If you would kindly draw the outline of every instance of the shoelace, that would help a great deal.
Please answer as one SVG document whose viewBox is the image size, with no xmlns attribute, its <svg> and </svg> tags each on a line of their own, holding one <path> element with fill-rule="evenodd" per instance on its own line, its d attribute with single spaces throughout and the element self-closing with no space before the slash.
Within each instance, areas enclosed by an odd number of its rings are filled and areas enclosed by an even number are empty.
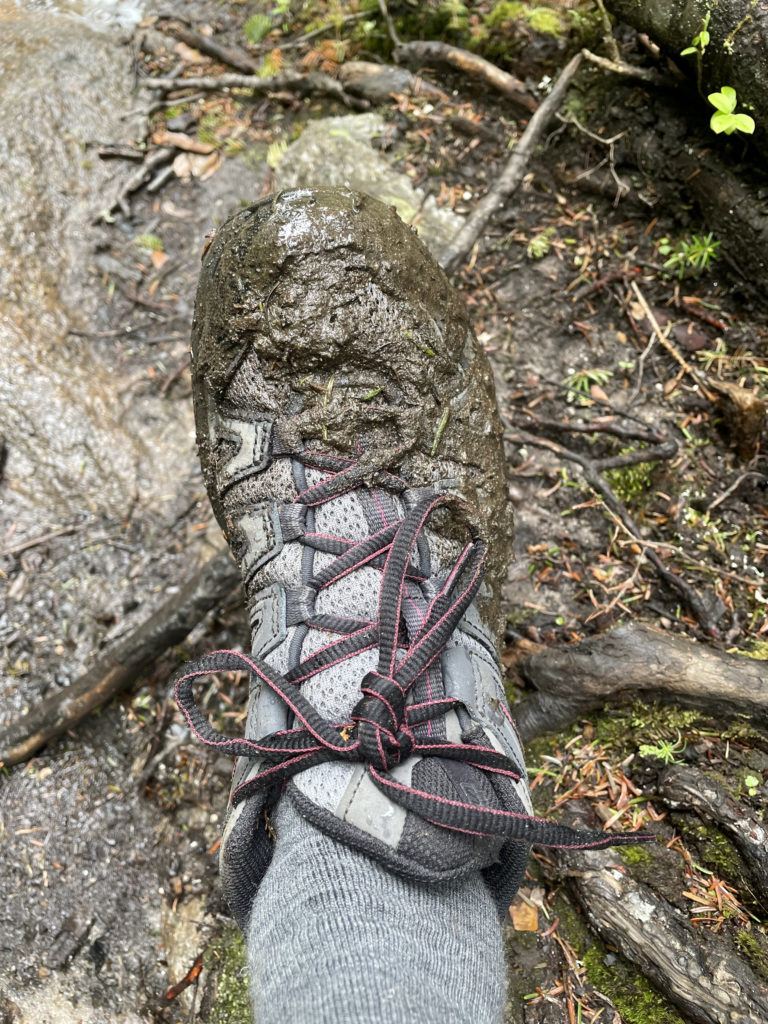
<svg viewBox="0 0 768 1024">
<path fill-rule="evenodd" d="M 518 766 L 492 746 L 472 741 L 480 730 L 460 744 L 414 732 L 416 728 L 459 706 L 459 701 L 445 697 L 407 704 L 409 692 L 420 675 L 437 659 L 481 586 L 485 561 L 485 546 L 467 515 L 465 503 L 453 495 L 428 492 L 401 518 L 357 542 L 334 538 L 329 547 L 339 555 L 306 584 L 316 593 L 365 565 L 379 567 L 382 573 L 377 622 L 368 622 L 312 613 L 304 625 L 341 636 L 283 675 L 262 659 L 225 649 L 186 664 L 175 680 L 175 698 L 195 737 L 227 755 L 261 759 L 265 766 L 231 793 L 234 805 L 260 790 L 278 788 L 293 775 L 327 761 L 365 762 L 370 778 L 392 801 L 442 827 L 485 836 L 497 836 L 553 847 L 594 848 L 655 840 L 653 835 L 641 833 L 613 834 L 581 830 L 508 810 L 452 800 L 399 782 L 387 773 L 413 754 L 451 759 L 519 781 Z M 194 699 L 194 688 L 202 676 L 246 669 L 282 699 L 294 715 L 295 728 L 278 731 L 257 740 L 227 737 L 211 726 Z M 450 508 L 464 522 L 469 538 L 441 589 L 431 600 L 419 630 L 410 639 L 402 628 L 402 610 L 408 582 L 426 579 L 412 563 L 412 552 L 429 519 L 439 508 Z M 300 683 L 352 656 L 379 647 L 378 669 L 366 674 L 360 684 L 361 697 L 347 722 L 327 722 L 300 691 Z M 365 471 L 358 461 L 337 456 L 304 453 L 292 457 L 311 467 L 330 471 L 332 475 L 297 496 L 296 503 L 312 507 L 373 482 L 395 491 L 405 490 L 405 482 L 389 473 Z M 329 542 L 307 533 L 302 542 L 328 552 Z"/>
</svg>

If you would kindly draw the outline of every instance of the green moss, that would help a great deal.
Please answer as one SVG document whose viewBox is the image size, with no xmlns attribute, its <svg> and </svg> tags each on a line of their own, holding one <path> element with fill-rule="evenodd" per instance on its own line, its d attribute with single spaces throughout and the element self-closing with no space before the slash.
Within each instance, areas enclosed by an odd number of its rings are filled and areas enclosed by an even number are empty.
<svg viewBox="0 0 768 1024">
<path fill-rule="evenodd" d="M 513 2 L 503 2 L 496 4 L 493 8 L 483 19 L 484 24 L 489 28 L 498 28 L 502 26 L 508 27 L 512 22 L 519 20 L 525 17 L 527 12 L 527 5 L 517 0 L 513 0 Z"/>
<path fill-rule="evenodd" d="M 526 14 L 526 19 L 531 28 L 537 33 L 559 37 L 563 35 L 567 29 L 567 27 L 556 10 L 545 7 L 534 7 Z"/>
<path fill-rule="evenodd" d="M 636 504 L 642 498 L 648 498 L 651 494 L 651 488 L 652 476 L 656 463 L 646 462 L 606 471 L 605 476 L 615 493 L 623 502 Z M 631 453 L 633 449 L 624 447 L 619 454 L 623 455 Z"/>
<path fill-rule="evenodd" d="M 595 739 L 606 746 L 621 750 L 634 750 L 642 743 L 656 742 L 663 738 L 675 738 L 704 719 L 700 711 L 679 708 L 672 705 L 636 701 L 629 707 L 621 707 L 607 706 L 604 713 L 594 719 Z"/>
<path fill-rule="evenodd" d="M 574 950 L 577 956 L 581 959 L 585 951 L 593 940 L 589 932 L 584 918 L 561 892 L 557 892 L 553 900 L 552 911 L 559 921 L 558 929 L 561 934 Z"/>
<path fill-rule="evenodd" d="M 736 943 L 740 951 L 746 958 L 759 978 L 764 982 L 768 982 L 768 941 L 761 932 L 741 930 L 736 937 Z"/>
<path fill-rule="evenodd" d="M 740 883 L 747 875 L 743 860 L 734 846 L 716 826 L 687 816 L 676 816 L 676 823 L 687 840 L 695 841 L 698 857 L 705 867 L 722 878 Z"/>
<path fill-rule="evenodd" d="M 753 640 L 750 649 L 743 652 L 747 657 L 758 660 L 768 660 L 768 641 Z"/>
<path fill-rule="evenodd" d="M 237 927 L 232 925 L 210 944 L 205 955 L 204 966 L 217 975 L 216 992 L 210 1018 L 211 1024 L 248 1024 L 252 1019 L 248 982 L 246 953 L 242 935 Z"/>
<path fill-rule="evenodd" d="M 684 1020 L 677 1011 L 652 984 L 647 978 L 618 956 L 610 966 L 605 963 L 605 952 L 603 947 L 597 943 L 585 953 L 583 960 L 590 983 L 610 998 L 627 1024 L 684 1024 Z"/>
<path fill-rule="evenodd" d="M 640 846 L 622 848 L 620 852 L 623 861 L 629 866 L 644 865 L 648 865 L 653 862 L 653 857 L 647 848 Z"/>
</svg>

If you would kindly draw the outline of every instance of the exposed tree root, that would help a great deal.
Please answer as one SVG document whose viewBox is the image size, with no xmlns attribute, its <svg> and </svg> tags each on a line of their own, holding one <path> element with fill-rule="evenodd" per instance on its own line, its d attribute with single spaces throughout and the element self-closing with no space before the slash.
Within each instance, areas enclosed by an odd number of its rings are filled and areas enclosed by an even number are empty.
<svg viewBox="0 0 768 1024">
<path fill-rule="evenodd" d="M 641 694 L 718 712 L 747 715 L 757 720 L 768 721 L 768 681 L 764 662 L 740 656 L 727 654 L 635 622 L 568 646 L 548 648 L 525 659 L 521 665 L 522 675 L 539 691 L 515 706 L 515 718 L 522 737 L 525 741 L 543 732 L 561 729 L 582 716 L 603 706 L 608 701 L 631 701 Z"/>
<path fill-rule="evenodd" d="M 423 67 L 434 62 L 448 65 L 481 80 L 494 89 L 532 113 L 538 108 L 539 104 L 526 90 L 525 84 L 517 78 L 476 54 L 440 41 L 428 41 L 418 40 L 405 43 L 398 41 L 394 51 L 394 57 L 397 62 Z"/>
<path fill-rule="evenodd" d="M 768 1018 L 768 992 L 744 961 L 738 956 L 729 941 L 691 924 L 683 915 L 645 885 L 632 879 L 615 851 L 555 852 L 551 857 L 569 882 L 589 923 L 604 941 L 634 964 L 664 992 L 665 996 L 695 1021 L 710 1024 L 760 1024 Z"/>
<path fill-rule="evenodd" d="M 756 893 L 768 900 L 768 829 L 721 784 L 717 780 L 695 768 L 681 765 L 672 765 L 660 775 L 658 790 L 660 798 L 670 807 L 696 810 L 701 816 L 721 826 L 723 830 L 731 835 L 753 877 Z"/>
</svg>

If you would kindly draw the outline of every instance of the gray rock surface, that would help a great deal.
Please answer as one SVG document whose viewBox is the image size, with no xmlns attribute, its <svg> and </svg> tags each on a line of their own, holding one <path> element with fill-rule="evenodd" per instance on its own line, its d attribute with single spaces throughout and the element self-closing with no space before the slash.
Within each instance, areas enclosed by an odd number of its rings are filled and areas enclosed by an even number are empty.
<svg viewBox="0 0 768 1024">
<path fill-rule="evenodd" d="M 374 113 L 325 118 L 311 122 L 296 141 L 289 146 L 277 167 L 276 182 L 280 189 L 313 186 L 346 186 L 368 194 L 394 207 L 404 222 L 414 225 L 433 254 L 438 254 L 462 227 L 463 219 L 447 208 L 440 208 L 433 197 L 414 187 L 407 175 L 392 168 L 391 162 L 373 148 L 372 141 L 386 133 L 387 123 L 381 115 Z"/>
</svg>

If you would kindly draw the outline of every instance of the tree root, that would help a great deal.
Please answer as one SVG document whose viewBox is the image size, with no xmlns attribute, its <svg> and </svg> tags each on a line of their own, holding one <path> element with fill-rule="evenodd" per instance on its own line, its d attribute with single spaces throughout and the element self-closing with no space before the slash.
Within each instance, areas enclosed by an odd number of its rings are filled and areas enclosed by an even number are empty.
<svg viewBox="0 0 768 1024">
<path fill-rule="evenodd" d="M 720 635 L 717 625 L 718 614 L 713 613 L 713 602 L 700 595 L 687 581 L 667 568 L 652 544 L 645 540 L 626 508 L 618 499 L 602 473 L 607 470 L 637 462 L 671 458 L 677 450 L 675 442 L 669 441 L 653 449 L 647 449 L 610 459 L 592 460 L 555 442 L 518 430 L 505 436 L 516 445 L 530 445 L 545 448 L 562 458 L 577 464 L 590 487 L 599 494 L 608 508 L 643 549 L 645 556 L 654 567 L 661 579 L 681 596 L 707 635 L 717 639 Z"/>
<path fill-rule="evenodd" d="M 564 647 L 549 648 L 530 656 L 520 664 L 521 674 L 539 691 L 515 706 L 514 712 L 517 725 L 524 742 L 544 732 L 559 730 L 581 717 L 604 706 L 607 701 L 631 701 L 641 694 L 721 713 L 745 715 L 760 721 L 768 721 L 768 685 L 764 663 L 753 659 L 723 653 L 636 622 Z"/>
<path fill-rule="evenodd" d="M 10 766 L 28 759 L 48 742 L 71 728 L 98 707 L 129 687 L 149 665 L 169 648 L 183 640 L 208 611 L 215 607 L 239 585 L 240 575 L 229 553 L 225 551 L 214 556 L 164 604 L 103 654 L 89 670 L 71 685 L 44 700 L 27 714 L 12 722 L 0 732 L 0 766 Z"/>
<path fill-rule="evenodd" d="M 714 778 L 692 767 L 673 765 L 663 771 L 659 779 L 658 792 L 661 799 L 670 807 L 676 809 L 695 810 L 700 816 L 716 823 L 726 832 L 731 834 L 738 849 L 751 873 L 758 899 L 768 899 L 768 829 L 721 784 Z"/>
<path fill-rule="evenodd" d="M 422 67 L 433 62 L 445 64 L 479 79 L 533 114 L 540 104 L 526 91 L 525 84 L 519 79 L 474 53 L 440 41 L 417 40 L 409 42 L 398 42 L 394 50 L 394 59 L 398 62 Z"/>
<path fill-rule="evenodd" d="M 696 929 L 675 909 L 645 885 L 632 879 L 615 851 L 552 852 L 552 859 L 568 880 L 589 923 L 603 940 L 634 964 L 664 992 L 665 996 L 695 1021 L 710 1024 L 757 1024 L 768 1019 L 768 993 L 745 962 L 736 955 L 730 943 L 703 929 Z"/>
<path fill-rule="evenodd" d="M 200 91 L 223 91 L 229 89 L 238 89 L 249 90 L 256 95 L 282 91 L 288 91 L 301 96 L 316 94 L 327 95 L 354 109 L 367 110 L 370 105 L 366 100 L 348 94 L 340 82 L 324 72 L 303 73 L 291 70 L 286 70 L 274 76 L 263 78 L 252 75 L 228 74 L 206 77 L 176 78 L 150 78 L 143 82 L 146 88 L 159 90 L 165 92 L 188 89 Z"/>
</svg>

